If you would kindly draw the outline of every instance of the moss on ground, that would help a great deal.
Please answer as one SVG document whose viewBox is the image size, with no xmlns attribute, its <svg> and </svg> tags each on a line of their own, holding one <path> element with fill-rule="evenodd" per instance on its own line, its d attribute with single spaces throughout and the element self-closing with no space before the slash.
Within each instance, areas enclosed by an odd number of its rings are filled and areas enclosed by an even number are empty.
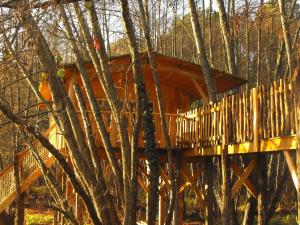
<svg viewBox="0 0 300 225">
<path fill-rule="evenodd" d="M 279 213 L 275 215 L 274 216 L 271 220 L 269 224 L 272 225 L 297 225 L 296 218 L 297 217 L 293 214 L 279 214 Z"/>
<path fill-rule="evenodd" d="M 52 212 L 48 211 L 44 211 L 30 210 L 26 210 L 25 213 L 25 224 L 28 225 L 48 225 L 53 224 L 53 216 Z"/>
</svg>

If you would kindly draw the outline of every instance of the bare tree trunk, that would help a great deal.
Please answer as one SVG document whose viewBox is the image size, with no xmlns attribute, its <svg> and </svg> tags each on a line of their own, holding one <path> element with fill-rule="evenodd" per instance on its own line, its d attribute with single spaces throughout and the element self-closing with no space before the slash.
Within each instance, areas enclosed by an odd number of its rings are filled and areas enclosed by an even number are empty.
<svg viewBox="0 0 300 225">
<path fill-rule="evenodd" d="M 213 189 L 213 182 L 214 178 L 213 173 L 214 175 L 213 166 L 213 158 L 211 157 L 207 157 L 205 160 L 205 168 L 204 177 L 206 189 L 205 194 L 205 225 L 214 225 L 214 213 L 213 200 L 214 196 Z"/>
<path fill-rule="evenodd" d="M 256 80 L 257 86 L 259 83 L 259 79 L 261 68 L 261 36 L 261 28 L 262 18 L 262 14 L 263 0 L 261 0 L 260 2 L 259 13 L 258 17 L 259 15 L 258 22 L 259 20 L 258 26 L 257 43 L 257 59 L 256 76 Z"/>
<path fill-rule="evenodd" d="M 298 67 L 293 75 L 292 79 L 294 86 L 294 94 L 296 106 L 296 131 L 297 146 L 296 153 L 296 166 L 298 182 L 297 195 L 297 221 L 299 225 L 300 223 L 300 177 L 300 123 L 299 125 L 300 117 L 300 72 Z"/>
<path fill-rule="evenodd" d="M 152 113 L 152 107 L 149 102 L 145 87 L 145 85 L 138 50 L 133 23 L 130 14 L 128 2 L 127 0 L 121 0 L 122 11 L 122 15 L 128 39 L 129 39 L 129 46 L 132 60 L 133 64 L 133 72 L 136 86 L 137 100 L 137 108 L 142 110 L 143 113 L 142 118 L 143 125 L 145 133 L 146 144 L 145 145 L 145 151 L 149 164 L 150 175 L 149 178 L 149 190 L 147 202 L 148 203 L 147 220 L 147 225 L 155 225 L 156 217 L 158 209 L 158 196 L 159 174 L 159 161 L 157 153 L 155 147 L 155 134 Z"/>
<path fill-rule="evenodd" d="M 194 0 L 189 0 L 189 7 L 192 25 L 197 49 L 198 59 L 199 59 L 202 70 L 208 93 L 208 96 L 211 102 L 214 102 L 216 99 L 216 94 L 215 81 L 214 81 L 212 76 L 207 58 L 203 37 L 201 32 L 201 28 L 199 23 L 198 16 L 196 9 L 196 6 Z"/>
<path fill-rule="evenodd" d="M 147 46 L 148 50 L 148 55 L 152 71 L 155 87 L 158 104 L 159 111 L 161 119 L 161 124 L 163 129 L 164 137 L 166 141 L 167 148 L 168 160 L 169 177 L 171 185 L 171 191 L 170 202 L 167 216 L 165 220 L 165 224 L 167 225 L 171 224 L 173 212 L 175 204 L 176 192 L 176 187 L 174 174 L 173 167 L 173 159 L 172 161 L 173 156 L 172 147 L 170 137 L 168 132 L 167 123 L 165 117 L 165 113 L 162 99 L 160 83 L 158 74 L 157 67 L 155 60 L 155 57 L 151 41 L 150 35 L 149 20 L 149 16 L 147 11 L 144 11 L 144 8 L 142 0 L 139 0 L 138 3 L 141 16 L 142 24 L 145 36 Z"/>
<path fill-rule="evenodd" d="M 287 20 L 287 17 L 285 9 L 285 0 L 278 0 L 281 20 L 283 35 L 285 43 L 285 47 L 288 61 L 288 64 L 290 69 L 290 73 L 292 73 L 294 69 L 294 59 L 292 49 L 291 39 L 290 35 L 289 28 Z"/>
<path fill-rule="evenodd" d="M 248 192 L 247 193 L 247 198 L 246 207 L 243 220 L 243 225 L 251 225 L 255 224 L 255 210 L 256 202 L 257 202 L 255 198 Z"/>
<path fill-rule="evenodd" d="M 267 180 L 266 173 L 266 158 L 265 154 L 260 154 L 257 156 L 258 164 L 258 168 L 257 166 L 258 172 L 257 170 L 258 178 L 258 192 L 257 209 L 258 213 L 257 220 L 258 225 L 266 225 L 267 211 L 266 193 L 267 187 L 266 178 Z"/>
<path fill-rule="evenodd" d="M 213 60 L 214 58 L 213 50 L 212 35 L 212 17 L 211 19 L 212 15 L 212 0 L 210 0 L 209 3 L 209 49 L 210 61 L 213 68 L 214 66 Z"/>
<path fill-rule="evenodd" d="M 235 76 L 237 75 L 236 72 L 236 68 L 235 61 L 233 44 L 230 33 L 229 20 L 226 14 L 223 0 L 217 0 L 218 7 L 219 11 L 220 24 L 224 40 L 225 44 L 227 60 L 228 66 L 229 64 L 228 70 L 229 68 L 229 73 Z"/>
<path fill-rule="evenodd" d="M 229 128 L 225 125 L 223 127 L 222 152 L 221 150 L 221 161 L 222 183 L 222 202 L 223 206 L 221 211 L 222 215 L 221 222 L 222 220 L 222 225 L 229 225 L 230 223 L 230 202 L 231 198 L 230 177 L 230 164 L 228 154 L 228 141 L 230 136 L 229 132 Z M 228 104 L 227 100 L 223 98 L 223 112 L 224 110 L 223 117 L 224 121 L 229 121 Z"/>
</svg>

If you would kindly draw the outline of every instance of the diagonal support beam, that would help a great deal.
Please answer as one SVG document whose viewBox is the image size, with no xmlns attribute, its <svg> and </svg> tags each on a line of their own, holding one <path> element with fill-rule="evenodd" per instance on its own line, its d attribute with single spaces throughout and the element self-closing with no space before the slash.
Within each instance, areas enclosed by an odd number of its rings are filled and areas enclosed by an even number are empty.
<svg viewBox="0 0 300 225">
<path fill-rule="evenodd" d="M 241 170 L 235 162 L 231 160 L 230 162 L 230 166 L 235 173 L 236 173 L 239 178 L 237 182 L 233 185 L 231 193 L 232 198 L 235 196 L 242 185 L 245 185 L 248 190 L 252 195 L 253 197 L 257 198 L 257 192 L 254 185 L 252 184 L 248 178 L 248 177 L 254 169 L 256 165 L 256 159 L 252 159 L 248 166 L 247 167 L 244 171 Z"/>
<path fill-rule="evenodd" d="M 148 187 L 144 181 L 139 175 L 138 178 L 138 182 L 141 187 L 144 191 L 146 193 L 150 192 L 149 191 L 149 188 Z"/>
<path fill-rule="evenodd" d="M 294 185 L 296 189 L 297 191 L 298 189 L 298 181 L 296 167 L 290 154 L 288 151 L 283 151 L 288 167 L 291 174 Z"/>
<path fill-rule="evenodd" d="M 185 183 L 181 185 L 178 192 L 179 194 L 184 191 L 187 187 L 191 185 L 189 181 L 186 181 Z"/>
<path fill-rule="evenodd" d="M 171 190 L 171 186 L 168 175 L 166 174 L 163 168 L 161 168 L 160 171 L 160 175 L 166 186 L 167 186 L 168 190 Z"/>
<path fill-rule="evenodd" d="M 182 176 L 183 176 L 186 181 L 190 183 L 192 189 L 195 193 L 199 202 L 200 207 L 203 209 L 205 209 L 205 205 L 204 196 L 200 190 L 197 186 L 195 181 L 194 178 L 195 177 L 192 177 L 188 171 L 187 167 L 183 164 L 181 169 L 180 172 Z"/>
<path fill-rule="evenodd" d="M 207 104 L 209 103 L 209 102 L 208 98 L 204 92 L 204 91 L 203 89 L 197 81 L 196 79 L 192 78 L 191 79 L 193 83 L 200 95 L 203 101 Z"/>
</svg>

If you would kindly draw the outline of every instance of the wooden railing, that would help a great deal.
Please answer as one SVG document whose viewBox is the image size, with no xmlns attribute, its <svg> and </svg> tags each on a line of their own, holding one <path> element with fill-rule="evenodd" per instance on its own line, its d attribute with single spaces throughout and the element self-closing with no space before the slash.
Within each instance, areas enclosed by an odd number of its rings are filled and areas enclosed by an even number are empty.
<svg viewBox="0 0 300 225">
<path fill-rule="evenodd" d="M 3 210 L 13 201 L 16 196 L 16 187 L 15 182 L 13 164 L 9 164 L 4 170 L 0 172 L 0 212 Z M 39 166 L 33 155 L 32 155 L 28 149 L 26 149 L 18 154 L 18 164 L 20 176 L 20 179 L 22 191 L 25 191 L 26 187 L 29 187 L 34 180 L 27 179 L 35 172 L 39 169 Z M 51 126 L 44 135 L 48 136 L 46 137 L 51 136 L 51 143 L 56 145 L 61 138 L 57 135 L 56 126 Z M 44 160 L 50 159 L 51 155 L 48 151 L 36 142 L 34 145 L 39 153 L 40 157 Z M 37 179 L 38 175 L 33 178 Z"/>
<path fill-rule="evenodd" d="M 102 117 L 110 136 L 110 140 L 114 148 L 115 147 L 120 147 L 119 134 L 118 136 L 117 127 L 112 115 L 111 112 L 106 111 L 102 112 Z M 177 131 L 177 124 L 180 118 L 184 118 L 184 115 L 166 113 L 165 116 L 168 128 L 168 133 L 169 131 L 172 146 L 175 147 L 177 144 L 177 139 L 176 135 Z M 162 128 L 161 121 L 159 113 L 153 113 L 153 117 L 155 128 L 155 135 L 157 146 L 157 148 L 162 148 L 162 149 L 166 148 L 166 142 Z M 96 143 L 98 147 L 102 147 L 102 142 L 98 131 L 97 130 L 96 123 L 94 120 L 91 111 L 89 114 Z M 128 133 L 131 138 L 132 130 L 133 132 L 133 127 L 130 121 L 134 117 L 134 113 L 127 113 L 128 121 Z M 143 149 L 145 144 L 143 128 L 139 138 L 139 147 Z"/>
<path fill-rule="evenodd" d="M 224 141 L 228 144 L 237 144 L 247 142 L 253 142 L 257 148 L 259 140 L 285 136 L 294 135 L 296 130 L 295 123 L 295 104 L 290 82 L 287 80 L 280 79 L 271 83 L 270 86 L 261 85 L 248 91 L 242 92 L 225 97 L 220 102 L 192 110 L 183 114 L 185 116 L 178 119 L 177 128 L 177 133 L 178 147 L 189 148 L 202 148 L 220 145 Z"/>
</svg>

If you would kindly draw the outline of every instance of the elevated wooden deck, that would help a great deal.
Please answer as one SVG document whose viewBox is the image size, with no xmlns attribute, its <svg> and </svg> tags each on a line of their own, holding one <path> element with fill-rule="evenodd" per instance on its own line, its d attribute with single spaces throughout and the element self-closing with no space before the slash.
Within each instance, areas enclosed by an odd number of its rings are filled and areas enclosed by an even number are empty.
<svg viewBox="0 0 300 225">
<path fill-rule="evenodd" d="M 205 106 L 183 113 L 165 115 L 173 148 L 182 149 L 184 157 L 202 156 L 219 155 L 223 144 L 228 145 L 229 154 L 240 154 L 262 152 L 270 152 L 284 150 L 291 150 L 296 148 L 295 101 L 292 93 L 290 81 L 281 79 L 273 82 L 268 86 L 262 85 L 252 89 L 227 96 L 220 101 L 214 104 Z M 102 115 L 110 135 L 111 142 L 115 148 L 119 148 L 119 139 L 117 133 L 117 129 L 110 112 L 103 112 Z M 156 134 L 157 148 L 162 150 L 166 148 L 166 142 L 161 127 L 160 117 L 158 113 L 154 113 L 153 116 L 156 129 Z M 101 141 L 93 120 L 91 115 L 92 124 L 98 147 L 102 147 Z M 139 142 L 139 148 L 144 149 L 144 140 L 142 131 Z M 130 122 L 128 128 L 129 134 L 133 131 Z M 127 113 L 129 118 L 135 115 Z"/>
<path fill-rule="evenodd" d="M 227 96 L 217 103 L 190 111 L 183 114 L 186 117 L 181 117 L 177 123 L 178 128 L 177 139 L 177 147 L 185 149 L 183 156 L 198 156 L 219 155 L 223 144 L 228 145 L 229 154 L 238 154 L 262 152 L 270 152 L 284 150 L 291 150 L 296 148 L 296 123 L 295 100 L 291 88 L 290 81 L 281 79 L 271 83 L 268 87 L 264 85 L 254 88 L 250 90 Z"/>
<path fill-rule="evenodd" d="M 290 150 L 295 149 L 297 144 L 295 136 L 296 130 L 296 123 L 295 100 L 292 93 L 290 81 L 282 79 L 274 82 L 268 87 L 263 85 L 253 89 L 228 96 L 213 105 L 205 106 L 196 109 L 185 113 L 171 114 L 166 114 L 166 118 L 173 148 L 182 150 L 182 158 L 193 158 L 206 156 L 219 155 L 223 146 L 227 144 L 229 154 L 245 154 L 284 151 L 290 168 L 294 167 L 291 159 L 286 150 Z M 41 174 L 37 163 L 28 150 L 24 150 L 19 156 L 19 165 L 21 173 L 21 192 L 26 191 Z M 0 172 L 0 212 L 4 210 L 16 197 L 16 193 L 13 174 L 13 166 L 9 165 L 6 169 Z M 119 140 L 116 125 L 113 120 L 110 112 L 102 112 L 103 119 L 107 127 L 113 147 L 118 151 L 119 145 Z M 156 130 L 157 149 L 164 154 L 166 146 L 165 139 L 161 128 L 159 114 L 153 113 Z M 52 126 L 46 133 L 52 143 L 59 149 L 65 149 L 63 136 L 58 133 L 56 126 Z M 40 153 L 42 158 L 49 167 L 55 163 L 54 159 L 48 152 L 40 146 L 36 145 L 36 147 Z M 91 115 L 92 128 L 96 138 L 97 145 L 101 153 L 105 154 L 99 135 L 95 126 L 95 122 Z M 129 120 L 128 130 L 130 135 L 132 129 L 130 119 L 134 114 L 127 113 Z M 144 149 L 144 141 L 143 134 L 140 134 L 139 147 Z M 255 194 L 250 184 L 246 187 L 251 190 Z M 241 182 L 234 190 L 240 187 L 242 184 Z M 234 169 L 241 175 L 241 171 Z"/>
</svg>

